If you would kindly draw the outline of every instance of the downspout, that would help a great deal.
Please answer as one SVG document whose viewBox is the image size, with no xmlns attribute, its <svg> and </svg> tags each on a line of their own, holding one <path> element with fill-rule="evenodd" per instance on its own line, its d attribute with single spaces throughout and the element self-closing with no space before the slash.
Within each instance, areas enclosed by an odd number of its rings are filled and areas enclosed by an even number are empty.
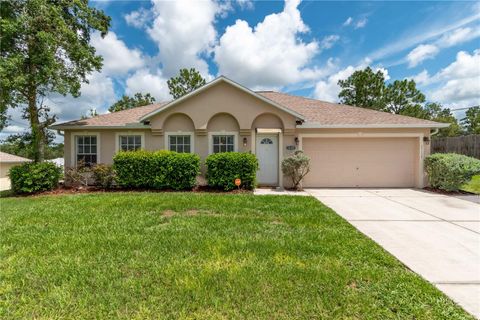
<svg viewBox="0 0 480 320">
<path fill-rule="evenodd" d="M 56 130 L 57 134 L 61 135 L 59 136 L 64 136 L 64 133 L 61 133 L 61 130 Z"/>
<path fill-rule="evenodd" d="M 439 130 L 439 128 L 436 128 L 430 135 L 430 136 L 434 136 L 434 135 L 438 134 Z"/>
</svg>

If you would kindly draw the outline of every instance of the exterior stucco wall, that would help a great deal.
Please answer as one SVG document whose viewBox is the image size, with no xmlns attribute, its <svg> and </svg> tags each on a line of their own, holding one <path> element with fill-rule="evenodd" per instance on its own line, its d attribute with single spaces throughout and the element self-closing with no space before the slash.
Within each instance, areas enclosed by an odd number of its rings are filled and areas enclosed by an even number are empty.
<svg viewBox="0 0 480 320">
<path fill-rule="evenodd" d="M 196 129 L 206 129 L 210 119 L 217 114 L 227 113 L 233 116 L 237 121 L 241 129 L 250 129 L 255 118 L 264 113 L 272 113 L 278 116 L 283 122 L 286 128 L 295 128 L 295 117 L 245 92 L 226 83 L 218 83 L 218 84 L 201 93 L 186 100 L 156 115 L 151 118 L 151 126 L 153 130 L 163 128 L 163 123 L 168 116 L 174 113 L 183 113 L 188 114 L 193 121 Z"/>
<path fill-rule="evenodd" d="M 9 163 L 4 162 L 2 163 L 0 163 L 0 178 L 4 178 L 7 177 L 10 169 L 11 168 L 14 166 L 16 166 L 21 164 L 24 162 L 7 162 Z"/>
</svg>

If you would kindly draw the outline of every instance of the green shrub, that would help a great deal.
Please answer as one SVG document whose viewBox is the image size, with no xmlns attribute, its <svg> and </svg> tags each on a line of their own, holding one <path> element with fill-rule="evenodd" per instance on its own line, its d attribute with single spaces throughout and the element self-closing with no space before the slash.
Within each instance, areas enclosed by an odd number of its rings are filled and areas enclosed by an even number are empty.
<svg viewBox="0 0 480 320">
<path fill-rule="evenodd" d="M 294 154 L 287 157 L 283 160 L 281 165 L 283 174 L 291 179 L 292 183 L 292 187 L 297 190 L 301 189 L 300 188 L 300 183 L 303 179 L 310 171 L 310 158 L 306 155 L 300 150 L 294 153 Z"/>
<path fill-rule="evenodd" d="M 61 174 L 61 168 L 50 162 L 35 163 L 30 162 L 12 167 L 9 171 L 9 176 L 10 178 L 12 191 L 16 193 L 33 193 L 43 191 L 51 190 L 57 187 Z"/>
<path fill-rule="evenodd" d="M 146 151 L 137 151 L 133 152 L 120 152 L 115 155 L 113 160 L 114 164 L 113 166 L 117 176 L 117 183 L 122 186 L 133 188 L 168 189 L 180 190 L 193 188 L 196 183 L 196 178 L 199 173 L 200 159 L 198 155 L 187 153 L 179 153 L 168 151 L 158 151 L 154 152 Z"/>
<path fill-rule="evenodd" d="M 111 165 L 103 164 L 96 164 L 92 169 L 93 177 L 96 185 L 101 187 L 105 189 L 111 188 L 113 185 L 115 181 L 116 176 L 115 171 Z"/>
<path fill-rule="evenodd" d="M 241 187 L 247 189 L 253 189 L 256 185 L 256 173 L 258 169 L 258 162 L 256 156 L 250 153 L 228 152 L 223 153 L 210 154 L 205 161 L 207 172 L 206 176 L 208 181 L 208 185 L 215 188 L 221 188 L 228 191 L 237 188 L 235 184 L 235 179 L 241 179 Z"/>
<path fill-rule="evenodd" d="M 470 157 L 458 154 L 450 153 L 445 154 L 437 153 L 426 157 L 425 161 L 425 165 L 429 181 L 431 187 L 442 189 L 448 191 L 457 191 L 461 186 L 469 181 L 473 175 L 480 173 L 480 160 Z"/>
</svg>

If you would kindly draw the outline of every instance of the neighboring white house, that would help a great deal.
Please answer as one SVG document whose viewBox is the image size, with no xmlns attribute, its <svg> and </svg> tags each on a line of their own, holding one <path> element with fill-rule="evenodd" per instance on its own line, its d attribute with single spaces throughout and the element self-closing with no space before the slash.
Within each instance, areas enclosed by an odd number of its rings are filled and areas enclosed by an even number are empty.
<svg viewBox="0 0 480 320">
<path fill-rule="evenodd" d="M 63 168 L 64 166 L 64 158 L 57 158 L 53 159 L 46 160 L 47 162 L 51 162 L 58 166 L 59 167 Z"/>
<path fill-rule="evenodd" d="M 8 173 L 11 167 L 27 162 L 32 161 L 29 159 L 25 158 L 14 155 L 8 154 L 9 153 L 0 152 L 0 191 L 7 190 L 11 189 L 10 188 L 10 180 L 8 177 Z"/>
</svg>

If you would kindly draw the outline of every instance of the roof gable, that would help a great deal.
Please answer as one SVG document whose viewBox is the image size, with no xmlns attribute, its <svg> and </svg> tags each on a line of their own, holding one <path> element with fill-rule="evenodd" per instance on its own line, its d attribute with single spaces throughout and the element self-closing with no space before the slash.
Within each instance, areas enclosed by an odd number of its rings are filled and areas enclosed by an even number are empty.
<svg viewBox="0 0 480 320">
<path fill-rule="evenodd" d="M 197 89 L 181 97 L 170 102 L 158 109 L 154 110 L 140 118 L 140 121 L 144 121 L 149 119 L 159 113 L 169 109 L 179 104 L 184 101 L 193 97 L 205 91 L 219 83 L 222 82 L 226 83 L 262 101 L 295 117 L 301 120 L 304 120 L 304 116 L 297 112 L 288 108 L 283 105 L 276 102 L 241 85 L 223 76 L 220 76 L 212 81 Z"/>
</svg>

